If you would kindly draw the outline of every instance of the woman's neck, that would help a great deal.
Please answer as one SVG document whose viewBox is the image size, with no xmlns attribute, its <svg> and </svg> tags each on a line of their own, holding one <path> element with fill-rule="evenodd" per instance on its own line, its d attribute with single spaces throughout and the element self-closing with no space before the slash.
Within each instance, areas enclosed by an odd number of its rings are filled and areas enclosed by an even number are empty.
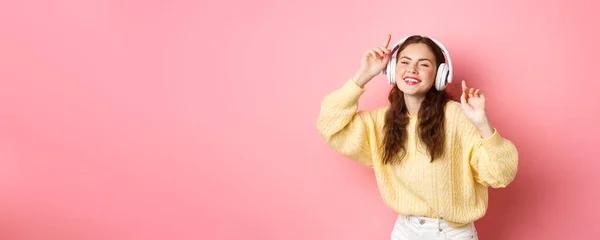
<svg viewBox="0 0 600 240">
<path fill-rule="evenodd" d="M 404 99 L 409 115 L 413 117 L 419 116 L 418 115 L 418 114 L 421 104 L 425 98 L 425 96 L 412 96 L 404 94 Z"/>
</svg>

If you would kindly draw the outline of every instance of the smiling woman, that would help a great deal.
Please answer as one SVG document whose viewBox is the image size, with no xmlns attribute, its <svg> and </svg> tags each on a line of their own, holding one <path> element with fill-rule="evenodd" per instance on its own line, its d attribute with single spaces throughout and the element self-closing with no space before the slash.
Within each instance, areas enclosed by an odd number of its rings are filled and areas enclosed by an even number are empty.
<svg viewBox="0 0 600 240">
<path fill-rule="evenodd" d="M 450 98 L 446 91 L 439 91 L 433 87 L 435 81 L 447 81 L 437 77 L 437 66 L 441 66 L 445 62 L 442 50 L 429 38 L 418 36 L 411 36 L 397 45 L 399 54 L 397 54 L 398 64 L 392 59 L 390 68 L 395 68 L 395 73 L 391 76 L 395 77 L 397 73 L 405 81 L 389 81 L 395 83 L 397 87 L 392 88 L 389 95 L 391 107 L 386 116 L 387 121 L 386 136 L 384 140 L 385 149 L 383 161 L 388 164 L 398 158 L 391 157 L 401 151 L 405 151 L 404 146 L 396 143 L 405 142 L 407 117 L 420 116 L 419 127 L 422 140 L 428 147 L 432 159 L 437 157 L 442 153 L 444 127 L 443 123 L 444 117 L 444 108 Z M 420 105 L 427 98 L 422 111 L 419 111 Z M 443 90 L 446 86 L 437 88 Z"/>
<path fill-rule="evenodd" d="M 487 209 L 488 187 L 501 188 L 512 182 L 517 172 L 518 152 L 512 142 L 504 138 L 490 125 L 485 113 L 485 96 L 477 89 L 468 88 L 462 81 L 463 90 L 460 103 L 451 100 L 444 88 L 451 82 L 452 67 L 447 51 L 436 39 L 420 36 L 410 36 L 397 43 L 392 49 L 387 49 L 392 36 L 388 36 L 384 45 L 365 52 L 360 69 L 340 88 L 327 95 L 323 100 L 317 123 L 318 131 L 331 148 L 345 156 L 374 169 L 381 195 L 388 206 L 399 213 L 392 233 L 392 239 L 478 239 L 474 222 L 484 216 Z M 357 111 L 359 98 L 364 92 L 364 86 L 383 70 L 386 74 L 390 83 L 394 84 L 389 94 L 390 104 L 370 112 Z M 400 77 L 401 81 L 396 81 L 396 75 Z"/>
</svg>

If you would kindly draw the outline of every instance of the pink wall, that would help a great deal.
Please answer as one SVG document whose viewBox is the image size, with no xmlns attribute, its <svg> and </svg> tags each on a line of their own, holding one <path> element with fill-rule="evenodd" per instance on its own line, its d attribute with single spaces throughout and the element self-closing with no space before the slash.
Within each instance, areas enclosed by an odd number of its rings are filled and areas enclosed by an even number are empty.
<svg viewBox="0 0 600 240">
<path fill-rule="evenodd" d="M 10 1 L 0 7 L 0 239 L 23 239 L 388 239 L 395 215 L 382 203 L 371 172 L 331 151 L 316 133 L 315 125 L 321 97 L 343 84 L 358 66 L 361 52 L 380 44 L 389 31 L 393 42 L 408 34 L 419 33 L 435 36 L 449 47 L 455 64 L 455 91 L 460 79 L 466 79 L 470 86 L 483 88 L 489 99 L 490 118 L 503 135 L 516 143 L 521 153 L 520 171 L 513 185 L 506 189 L 492 191 L 489 214 L 478 223 L 481 239 L 591 239 L 597 236 L 599 208 L 598 112 L 598 41 L 596 5 L 589 1 L 546 1 L 542 5 L 517 1 L 325 1 L 221 1 L 60 1 Z M 386 103 L 388 86 L 382 76 L 368 85 L 360 107 L 368 110 Z"/>
</svg>

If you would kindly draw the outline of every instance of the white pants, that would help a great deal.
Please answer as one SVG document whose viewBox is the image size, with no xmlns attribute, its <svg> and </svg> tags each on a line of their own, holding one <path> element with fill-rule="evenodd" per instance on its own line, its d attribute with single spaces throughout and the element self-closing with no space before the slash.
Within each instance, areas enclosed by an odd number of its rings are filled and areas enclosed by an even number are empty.
<svg viewBox="0 0 600 240">
<path fill-rule="evenodd" d="M 400 214 L 395 222 L 393 230 L 391 234 L 391 240 L 464 240 L 468 239 L 471 240 L 478 240 L 477 232 L 473 223 L 460 228 L 454 228 L 448 225 L 446 221 L 442 219 L 436 219 L 420 217 L 408 216 Z"/>
</svg>

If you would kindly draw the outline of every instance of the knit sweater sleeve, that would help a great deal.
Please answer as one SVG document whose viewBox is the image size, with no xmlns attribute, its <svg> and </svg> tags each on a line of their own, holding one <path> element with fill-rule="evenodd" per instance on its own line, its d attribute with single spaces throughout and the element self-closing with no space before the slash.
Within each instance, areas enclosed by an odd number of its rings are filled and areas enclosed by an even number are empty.
<svg viewBox="0 0 600 240">
<path fill-rule="evenodd" d="M 473 174 L 474 180 L 485 186 L 490 186 L 494 188 L 503 188 L 509 185 L 514 179 L 516 175 L 518 166 L 518 151 L 513 143 L 509 140 L 502 137 L 495 128 L 493 135 L 487 138 L 483 138 L 478 130 L 464 115 L 461 110 L 458 114 L 458 132 L 461 139 L 463 157 L 468 158 Z"/>
<path fill-rule="evenodd" d="M 349 79 L 342 87 L 332 92 L 325 96 L 322 102 L 316 126 L 319 133 L 331 148 L 335 151 L 351 159 L 369 167 L 373 167 L 373 163 L 371 149 L 374 140 L 375 132 L 375 123 L 381 120 L 382 115 L 380 111 L 382 108 L 371 111 L 358 111 L 358 100 L 365 90 Z"/>
</svg>

